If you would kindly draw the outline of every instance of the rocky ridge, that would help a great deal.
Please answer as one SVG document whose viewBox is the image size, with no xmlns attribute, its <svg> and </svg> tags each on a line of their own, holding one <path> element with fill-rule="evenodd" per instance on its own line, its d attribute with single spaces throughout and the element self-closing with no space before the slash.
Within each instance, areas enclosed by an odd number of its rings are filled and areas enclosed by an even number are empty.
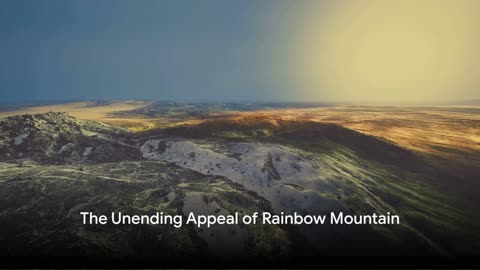
<svg viewBox="0 0 480 270">
<path fill-rule="evenodd" d="M 78 164 L 104 162 L 116 162 L 122 160 L 136 159 L 140 157 L 137 150 L 132 144 L 133 135 L 126 130 L 97 122 L 77 119 L 65 113 L 51 112 L 42 114 L 11 116 L 0 120 L 0 161 L 7 162 L 14 161 L 27 164 L 35 163 L 42 164 Z"/>
</svg>

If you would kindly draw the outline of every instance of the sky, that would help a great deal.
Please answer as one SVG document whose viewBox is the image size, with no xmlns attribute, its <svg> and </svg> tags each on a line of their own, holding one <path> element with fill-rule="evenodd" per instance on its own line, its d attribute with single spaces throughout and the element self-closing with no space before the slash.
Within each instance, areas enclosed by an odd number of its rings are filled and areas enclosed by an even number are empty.
<svg viewBox="0 0 480 270">
<path fill-rule="evenodd" d="M 479 1 L 473 0 L 446 1 L 442 0 L 406 1 L 301 0 L 110 0 L 1 0 L 0 5 L 0 88 L 1 102 L 83 100 L 167 100 L 190 101 L 324 101 L 375 102 L 445 100 L 466 100 L 479 98 L 480 71 L 477 50 L 480 22 L 477 18 Z"/>
</svg>

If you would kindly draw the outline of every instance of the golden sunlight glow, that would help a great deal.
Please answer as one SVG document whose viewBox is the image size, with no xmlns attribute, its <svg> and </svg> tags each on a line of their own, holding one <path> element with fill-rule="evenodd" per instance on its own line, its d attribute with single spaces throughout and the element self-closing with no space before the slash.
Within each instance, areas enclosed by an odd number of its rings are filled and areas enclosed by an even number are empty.
<svg viewBox="0 0 480 270">
<path fill-rule="evenodd" d="M 346 101 L 401 102 L 419 102 L 472 99 L 478 98 L 480 78 L 479 36 L 480 22 L 480 1 L 474 0 L 400 0 L 396 1 L 376 0 L 354 1 L 330 1 L 328 5 L 320 1 L 312 1 L 311 6 L 296 16 L 302 18 L 298 26 L 297 36 L 293 40 L 290 64 L 294 88 L 305 90 L 305 98 Z"/>
</svg>

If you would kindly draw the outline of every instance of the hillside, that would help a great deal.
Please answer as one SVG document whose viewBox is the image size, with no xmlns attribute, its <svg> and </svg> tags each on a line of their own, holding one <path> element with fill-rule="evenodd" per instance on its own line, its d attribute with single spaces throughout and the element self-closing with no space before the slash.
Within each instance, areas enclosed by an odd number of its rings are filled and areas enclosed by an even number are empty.
<svg viewBox="0 0 480 270">
<path fill-rule="evenodd" d="M 85 261 L 138 260 L 145 259 L 178 262 L 187 256 L 194 256 L 208 263 L 216 258 L 231 259 L 232 253 L 239 262 L 258 260 L 264 263 L 287 261 L 293 257 L 307 260 L 318 253 L 334 256 L 340 252 L 348 257 L 361 255 L 368 259 L 378 255 L 436 258 L 445 255 L 467 255 L 474 252 L 477 241 L 475 222 L 468 223 L 472 210 L 458 208 L 454 199 L 431 186 L 431 175 L 420 169 L 422 160 L 414 153 L 389 142 L 335 125 L 264 117 L 214 120 L 197 125 L 183 126 L 138 133 L 92 121 L 79 120 L 62 112 L 8 117 L 0 120 L 0 242 L 7 243 L 16 239 L 15 246 L 0 245 L 0 250 L 10 259 L 31 256 L 34 261 L 46 256 L 57 258 L 73 258 Z M 342 226 L 264 226 L 259 224 L 245 227 L 218 226 L 200 230 L 188 225 L 179 230 L 172 227 L 159 226 L 87 226 L 80 223 L 79 211 L 145 213 L 156 211 L 186 215 L 191 212 L 216 214 L 237 212 L 244 213 L 260 212 L 317 214 L 340 211 L 349 214 L 393 213 L 401 217 L 402 223 L 395 227 L 374 225 Z"/>
<path fill-rule="evenodd" d="M 49 112 L 44 114 L 23 115 L 7 117 L 0 121 L 0 160 L 5 162 L 16 161 L 28 163 L 51 164 L 77 164 L 103 162 L 114 162 L 138 158 L 138 151 L 130 144 L 133 137 L 131 133 L 121 128 L 107 125 L 98 122 L 86 120 L 80 120 L 64 113 Z"/>
</svg>

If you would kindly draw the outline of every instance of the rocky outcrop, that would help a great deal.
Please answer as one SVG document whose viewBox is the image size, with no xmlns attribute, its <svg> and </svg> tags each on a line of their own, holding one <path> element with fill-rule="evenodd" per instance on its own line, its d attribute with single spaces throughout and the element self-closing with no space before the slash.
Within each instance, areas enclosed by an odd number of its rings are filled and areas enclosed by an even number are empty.
<svg viewBox="0 0 480 270">
<path fill-rule="evenodd" d="M 13 116 L 0 120 L 0 161 L 9 162 L 28 159 L 40 164 L 76 164 L 106 162 L 113 162 L 140 158 L 138 151 L 132 144 L 132 134 L 126 130 L 97 122 L 77 119 L 65 113 L 49 112 L 50 113 Z"/>
</svg>

